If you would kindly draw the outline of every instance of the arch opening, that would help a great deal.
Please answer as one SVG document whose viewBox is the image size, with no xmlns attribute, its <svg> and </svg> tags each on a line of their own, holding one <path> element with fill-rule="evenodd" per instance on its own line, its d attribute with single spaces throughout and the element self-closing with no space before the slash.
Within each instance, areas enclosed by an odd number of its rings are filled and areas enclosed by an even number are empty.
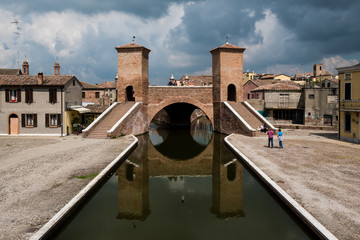
<svg viewBox="0 0 360 240">
<path fill-rule="evenodd" d="M 227 91 L 227 100 L 230 101 L 236 101 L 236 88 L 234 84 L 230 84 L 229 86 L 228 84 Z"/>
<path fill-rule="evenodd" d="M 212 138 L 212 123 L 204 112 L 194 105 L 187 103 L 175 103 L 167 106 L 162 109 L 155 115 L 150 124 L 149 129 L 149 133 L 150 141 L 157 151 L 170 158 L 180 160 L 188 160 L 200 154 L 209 144 Z"/>
<path fill-rule="evenodd" d="M 127 101 L 135 101 L 134 92 L 133 86 L 128 86 L 128 88 L 127 86 L 125 90 L 126 92 L 126 97 Z"/>
</svg>

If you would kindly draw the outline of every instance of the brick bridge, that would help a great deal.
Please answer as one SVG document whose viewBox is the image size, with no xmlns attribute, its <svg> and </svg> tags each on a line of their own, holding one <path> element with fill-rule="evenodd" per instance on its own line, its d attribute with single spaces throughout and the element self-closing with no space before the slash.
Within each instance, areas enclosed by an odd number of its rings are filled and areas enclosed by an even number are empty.
<svg viewBox="0 0 360 240">
<path fill-rule="evenodd" d="M 117 96 L 117 102 L 112 105 L 86 129 L 82 132 L 84 137 L 102 138 L 118 136 L 124 134 L 139 134 L 147 132 L 150 124 L 157 113 L 164 109 L 167 113 L 172 123 L 176 124 L 186 122 L 190 123 L 191 113 L 196 109 L 202 110 L 213 125 L 214 131 L 227 134 L 234 133 L 239 133 L 251 136 L 258 134 L 256 129 L 265 122 L 272 128 L 274 127 L 246 102 L 242 102 L 243 90 L 243 53 L 245 49 L 227 43 L 210 51 L 212 55 L 212 66 L 213 86 L 149 86 L 149 56 L 150 50 L 133 42 L 124 46 L 116 47 L 118 54 L 118 77 L 116 82 Z"/>
</svg>

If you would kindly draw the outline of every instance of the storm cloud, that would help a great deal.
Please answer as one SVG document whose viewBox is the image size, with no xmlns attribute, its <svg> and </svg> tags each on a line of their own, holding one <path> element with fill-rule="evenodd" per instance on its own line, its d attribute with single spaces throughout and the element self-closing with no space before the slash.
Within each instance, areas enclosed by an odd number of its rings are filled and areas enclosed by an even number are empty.
<svg viewBox="0 0 360 240">
<path fill-rule="evenodd" d="M 358 62 L 360 50 L 360 30 L 358 26 L 360 2 L 356 0 L 341 1 L 279 0 L 275 1 L 257 0 L 250 1 L 238 0 L 171 1 L 151 0 L 118 1 L 106 0 L 49 1 L 41 0 L 27 1 L 23 0 L 17 1 L 3 0 L 0 9 L 0 67 L 18 67 L 25 58 L 29 61 L 31 75 L 43 70 L 44 74 L 52 74 L 54 61 L 59 58 L 62 74 L 75 74 L 80 80 L 95 83 L 113 80 L 117 72 L 116 52 L 114 47 L 132 42 L 132 35 L 136 36 L 135 42 L 152 50 L 150 54 L 150 84 L 166 84 L 172 72 L 178 78 L 185 74 L 211 74 L 211 57 L 210 50 L 225 43 L 227 36 L 230 43 L 247 48 L 244 57 L 244 71 L 294 74 L 301 72 L 310 72 L 314 63 L 321 63 L 331 71 L 336 72 L 333 68 Z M 17 30 L 13 20 L 19 21 Z"/>
</svg>

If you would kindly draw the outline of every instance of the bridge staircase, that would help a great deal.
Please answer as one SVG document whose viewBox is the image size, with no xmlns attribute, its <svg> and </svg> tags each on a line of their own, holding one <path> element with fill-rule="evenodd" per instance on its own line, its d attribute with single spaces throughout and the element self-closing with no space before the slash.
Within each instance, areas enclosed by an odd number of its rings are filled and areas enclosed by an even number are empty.
<svg viewBox="0 0 360 240">
<path fill-rule="evenodd" d="M 252 108 L 250 104 L 246 102 L 235 102 L 229 101 L 228 103 L 243 119 L 252 129 L 256 130 L 255 136 L 256 135 L 261 135 L 265 134 L 258 130 L 260 126 L 266 123 L 268 127 L 274 129 L 272 130 L 276 130 L 276 128 L 269 122 L 259 114 L 258 113 L 254 108 Z"/>
<path fill-rule="evenodd" d="M 105 110 L 104 115 L 99 116 L 100 119 L 95 125 L 91 126 L 83 131 L 83 137 L 92 138 L 107 138 L 108 136 L 107 132 L 134 106 L 135 102 L 127 102 L 122 104 L 118 103 L 113 103 L 117 105 L 113 107 L 110 111 L 106 112 Z"/>
</svg>

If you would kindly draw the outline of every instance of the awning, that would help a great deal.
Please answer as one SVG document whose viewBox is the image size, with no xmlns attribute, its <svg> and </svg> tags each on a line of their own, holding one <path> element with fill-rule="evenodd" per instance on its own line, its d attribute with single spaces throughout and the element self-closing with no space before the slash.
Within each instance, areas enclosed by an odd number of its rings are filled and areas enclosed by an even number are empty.
<svg viewBox="0 0 360 240">
<path fill-rule="evenodd" d="M 69 108 L 72 110 L 77 111 L 81 114 L 90 112 L 91 110 L 87 108 L 80 106 L 70 106 Z"/>
</svg>

